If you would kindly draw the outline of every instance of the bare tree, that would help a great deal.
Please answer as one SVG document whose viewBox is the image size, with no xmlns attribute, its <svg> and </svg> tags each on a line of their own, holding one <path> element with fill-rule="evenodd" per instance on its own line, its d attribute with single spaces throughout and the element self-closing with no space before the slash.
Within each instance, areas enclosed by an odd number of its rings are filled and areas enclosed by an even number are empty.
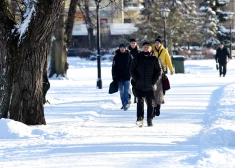
<svg viewBox="0 0 235 168">
<path fill-rule="evenodd" d="M 94 27 L 95 27 L 93 23 L 92 22 L 92 17 L 91 17 L 92 15 L 89 9 L 89 0 L 79 0 L 78 6 L 84 17 L 84 19 L 87 25 L 88 36 L 89 48 L 90 50 L 94 49 L 94 44 L 95 38 L 93 33 L 94 31 Z"/>
<path fill-rule="evenodd" d="M 52 44 L 51 53 L 50 64 L 49 77 L 52 77 L 54 74 L 57 77 L 62 76 L 60 77 L 65 77 L 67 73 L 68 68 L 67 55 L 68 48 L 71 46 L 72 36 L 72 32 L 74 24 L 75 17 L 78 1 L 79 0 L 71 0 L 70 3 L 67 19 L 67 22 L 65 23 L 66 14 L 64 10 L 61 12 L 59 20 L 57 22 L 56 27 L 54 31 L 54 36 Z"/>
<path fill-rule="evenodd" d="M 1 85 L 3 85 L 3 94 L 1 100 L 1 112 L 5 118 L 9 118 L 30 125 L 46 124 L 44 115 L 42 87 L 44 70 L 46 65 L 49 53 L 52 33 L 56 22 L 63 6 L 65 0 L 44 0 L 21 2 L 22 8 L 21 7 L 22 19 L 21 23 L 17 25 L 15 18 L 8 0 L 0 0 L 0 34 L 1 32 L 0 42 L 6 50 L 0 52 L 0 57 L 5 63 L 5 69 L 0 67 L 1 76 L 4 76 L 3 81 L 1 81 Z"/>
</svg>

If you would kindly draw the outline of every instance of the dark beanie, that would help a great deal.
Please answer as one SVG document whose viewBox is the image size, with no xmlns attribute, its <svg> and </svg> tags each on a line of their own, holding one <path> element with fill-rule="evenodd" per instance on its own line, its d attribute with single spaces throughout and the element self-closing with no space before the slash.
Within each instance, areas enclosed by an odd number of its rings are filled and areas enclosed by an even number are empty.
<svg viewBox="0 0 235 168">
<path fill-rule="evenodd" d="M 130 42 L 136 42 L 136 40 L 134 39 L 130 39 Z"/>
<path fill-rule="evenodd" d="M 122 48 L 126 48 L 125 43 L 124 45 L 123 43 L 119 45 L 119 48 L 124 47 Z"/>
<path fill-rule="evenodd" d="M 151 45 L 151 43 L 147 42 L 145 42 L 144 41 L 143 46 L 146 45 L 152 46 Z"/>
<path fill-rule="evenodd" d="M 162 43 L 161 36 L 159 36 L 155 39 L 155 43 L 157 41 L 161 43 Z"/>
</svg>

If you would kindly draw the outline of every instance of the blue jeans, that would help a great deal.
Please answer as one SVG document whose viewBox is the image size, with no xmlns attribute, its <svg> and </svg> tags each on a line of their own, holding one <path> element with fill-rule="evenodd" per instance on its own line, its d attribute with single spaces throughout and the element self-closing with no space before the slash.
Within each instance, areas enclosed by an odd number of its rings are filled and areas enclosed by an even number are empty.
<svg viewBox="0 0 235 168">
<path fill-rule="evenodd" d="M 129 80 L 127 81 L 119 81 L 119 86 L 120 96 L 122 103 L 123 107 L 124 107 L 128 104 L 129 96 L 128 91 L 130 86 L 130 82 Z"/>
</svg>

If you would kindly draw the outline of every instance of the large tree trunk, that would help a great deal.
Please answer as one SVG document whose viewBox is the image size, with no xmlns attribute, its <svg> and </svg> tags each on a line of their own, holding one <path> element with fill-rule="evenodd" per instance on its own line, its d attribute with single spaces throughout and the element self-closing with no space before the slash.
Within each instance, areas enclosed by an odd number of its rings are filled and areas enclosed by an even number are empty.
<svg viewBox="0 0 235 168">
<path fill-rule="evenodd" d="M 64 0 L 53 0 L 47 1 L 43 0 L 39 0 L 36 4 L 33 0 L 28 7 L 32 7 L 33 3 L 35 3 L 35 10 L 33 14 L 29 23 L 28 28 L 24 34 L 20 34 L 23 36 L 16 36 L 17 34 L 11 34 L 8 38 L 7 55 L 7 59 L 10 60 L 9 64 L 7 66 L 9 71 L 6 75 L 5 79 L 9 78 L 10 73 L 12 73 L 13 79 L 12 86 L 11 99 L 10 104 L 4 103 L 4 106 L 9 106 L 9 110 L 10 118 L 24 123 L 30 125 L 46 124 L 44 115 L 43 100 L 42 86 L 43 80 L 43 71 L 47 60 L 50 47 L 51 37 L 54 27 L 55 23 L 64 4 Z M 3 14 L 9 18 L 9 12 L 4 4 L 8 4 L 8 0 L 0 1 L 0 6 L 4 8 Z M 9 28 L 5 30 L 12 31 Z M 8 25 L 5 21 L 4 25 Z M 4 89 L 4 93 L 8 91 Z M 20 39 L 15 38 L 20 37 Z M 18 31 L 14 32 L 18 33 Z"/>
<path fill-rule="evenodd" d="M 49 77 L 52 77 L 53 75 L 65 77 L 67 73 L 68 68 L 67 55 L 68 48 L 71 46 L 72 34 L 74 23 L 76 11 L 78 0 L 71 0 L 68 14 L 66 26 L 65 25 L 65 17 L 64 13 L 62 13 L 59 20 L 58 20 L 54 34 L 54 38 L 52 43 L 51 52 L 50 68 Z"/>
<path fill-rule="evenodd" d="M 65 33 L 67 37 L 66 44 L 67 42 L 67 47 L 68 49 L 71 45 L 72 36 L 72 32 L 74 24 L 75 17 L 78 1 L 79 0 L 71 0 L 69 9 L 67 22 L 66 24 Z"/>
<path fill-rule="evenodd" d="M 50 69 L 49 78 L 53 76 L 54 75 L 56 75 L 56 77 L 64 77 L 66 76 L 67 66 L 67 56 L 65 38 L 65 14 L 63 13 L 61 13 L 56 25 L 54 32 L 54 36 L 52 44 L 51 53 Z"/>
<path fill-rule="evenodd" d="M 18 45 L 14 43 L 18 37 L 16 34 L 11 32 L 15 24 L 14 17 L 9 9 L 10 9 L 10 6 L 7 1 L 0 1 L 0 105 L 1 103 L 0 110 L 0 118 L 4 117 L 5 118 L 9 117 L 8 116 L 8 111 L 9 107 L 12 88 L 13 75 L 12 72 L 13 68 L 12 66 L 14 62 L 14 57 L 11 57 L 11 53 L 15 51 L 15 46 L 17 46 Z M 12 38 L 8 37 L 12 36 Z"/>
</svg>

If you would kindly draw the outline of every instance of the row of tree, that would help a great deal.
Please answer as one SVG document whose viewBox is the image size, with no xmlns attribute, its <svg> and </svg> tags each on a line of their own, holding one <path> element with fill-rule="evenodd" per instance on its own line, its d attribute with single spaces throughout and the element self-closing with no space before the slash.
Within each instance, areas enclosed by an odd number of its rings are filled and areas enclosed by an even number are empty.
<svg viewBox="0 0 235 168">
<path fill-rule="evenodd" d="M 192 0 L 156 0 L 148 1 L 150 0 L 145 0 L 144 4 L 145 8 L 142 10 L 142 14 L 147 18 L 146 22 L 142 23 L 138 25 L 139 30 L 136 34 L 140 39 L 147 40 L 154 40 L 150 38 L 160 35 L 163 36 L 163 29 L 164 23 L 161 17 L 160 10 L 161 8 L 166 7 L 171 10 L 167 19 L 167 40 L 168 44 L 167 46 L 171 54 L 173 49 L 176 45 L 180 46 L 185 45 L 195 45 L 209 47 L 217 47 L 220 41 L 225 41 L 229 42 L 230 32 L 224 27 L 224 23 L 229 20 L 230 11 L 223 12 L 225 6 L 229 4 L 229 1 L 205 0 L 200 2 L 196 2 Z"/>
</svg>

